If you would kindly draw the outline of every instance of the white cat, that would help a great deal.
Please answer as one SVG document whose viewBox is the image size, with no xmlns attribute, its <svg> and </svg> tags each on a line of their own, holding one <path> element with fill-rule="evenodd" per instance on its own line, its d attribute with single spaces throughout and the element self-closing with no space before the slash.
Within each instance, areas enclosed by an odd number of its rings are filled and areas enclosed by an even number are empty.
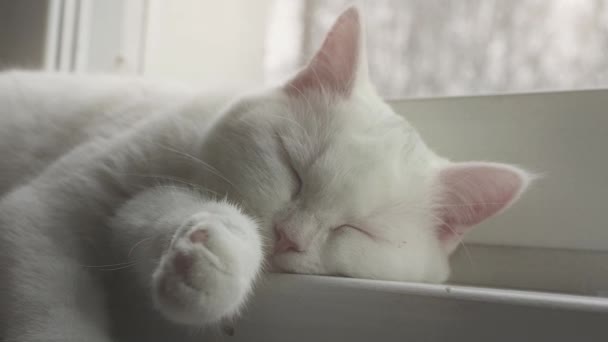
<svg viewBox="0 0 608 342">
<path fill-rule="evenodd" d="M 434 154 L 405 120 L 393 112 L 374 91 L 368 79 L 362 28 L 357 10 L 351 7 L 338 18 L 319 51 L 308 65 L 284 85 L 228 102 L 179 87 L 158 86 L 138 80 L 12 72 L 0 75 L 0 167 L 0 340 L 5 341 L 148 341 L 165 338 L 194 338 L 191 330 L 235 316 L 242 307 L 262 269 L 278 271 L 408 281 L 443 282 L 449 275 L 448 258 L 467 229 L 511 205 L 528 185 L 530 176 L 514 166 L 481 162 L 453 163 Z"/>
</svg>

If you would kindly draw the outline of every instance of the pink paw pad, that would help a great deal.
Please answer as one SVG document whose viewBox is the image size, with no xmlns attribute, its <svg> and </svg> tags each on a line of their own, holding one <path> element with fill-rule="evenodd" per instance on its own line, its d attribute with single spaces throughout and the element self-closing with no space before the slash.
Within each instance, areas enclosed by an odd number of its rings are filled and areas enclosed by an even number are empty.
<svg viewBox="0 0 608 342">
<path fill-rule="evenodd" d="M 209 237 L 209 232 L 205 229 L 200 229 L 195 231 L 190 234 L 189 238 L 192 243 L 197 243 L 204 244 L 208 241 Z"/>
<path fill-rule="evenodd" d="M 182 276 L 186 276 L 189 272 L 194 262 L 193 258 L 190 256 L 180 252 L 179 252 L 174 256 L 173 261 L 173 265 L 175 269 L 176 273 Z"/>
</svg>

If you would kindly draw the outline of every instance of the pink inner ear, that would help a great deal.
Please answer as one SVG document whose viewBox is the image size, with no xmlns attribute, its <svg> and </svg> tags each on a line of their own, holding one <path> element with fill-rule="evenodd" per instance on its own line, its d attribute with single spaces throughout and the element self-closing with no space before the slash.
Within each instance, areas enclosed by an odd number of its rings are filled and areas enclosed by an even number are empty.
<svg viewBox="0 0 608 342">
<path fill-rule="evenodd" d="M 527 185 L 527 178 L 524 172 L 512 166 L 489 163 L 458 163 L 443 169 L 440 173 L 439 178 L 442 190 L 440 204 L 438 209 L 442 224 L 439 231 L 439 239 L 445 242 L 456 239 L 466 232 L 473 226 L 509 207 L 518 197 Z"/>
<path fill-rule="evenodd" d="M 286 92 L 292 96 L 296 96 L 309 89 L 325 90 L 337 95 L 347 96 L 351 93 L 354 83 L 360 58 L 360 42 L 361 28 L 358 11 L 355 7 L 351 7 L 340 15 L 327 35 L 320 49 L 312 59 L 308 66 L 299 72 L 285 87 Z"/>
</svg>

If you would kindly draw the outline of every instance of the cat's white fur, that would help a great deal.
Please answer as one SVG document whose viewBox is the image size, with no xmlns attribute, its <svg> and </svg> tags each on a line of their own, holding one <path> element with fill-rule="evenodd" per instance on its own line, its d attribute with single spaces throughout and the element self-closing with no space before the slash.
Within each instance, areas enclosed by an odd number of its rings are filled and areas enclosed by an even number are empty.
<svg viewBox="0 0 608 342">
<path fill-rule="evenodd" d="M 71 341 L 160 340 L 164 338 L 193 338 L 191 329 L 232 317 L 242 308 L 262 267 L 268 270 L 409 281 L 442 282 L 449 276 L 448 258 L 467 228 L 499 212 L 516 200 L 528 183 L 527 173 L 508 165 L 488 163 L 452 163 L 431 151 L 411 126 L 379 98 L 368 81 L 360 21 L 356 8 L 343 13 L 311 64 L 283 86 L 244 96 L 232 102 L 220 97 L 204 96 L 190 89 L 115 78 L 8 72 L 0 75 L 0 311 L 0 338 L 4 341 Z"/>
</svg>

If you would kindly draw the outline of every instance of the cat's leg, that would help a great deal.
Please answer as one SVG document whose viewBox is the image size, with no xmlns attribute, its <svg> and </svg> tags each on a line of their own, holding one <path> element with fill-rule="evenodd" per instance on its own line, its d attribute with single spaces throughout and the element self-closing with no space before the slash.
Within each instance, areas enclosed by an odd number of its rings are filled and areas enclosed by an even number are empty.
<svg viewBox="0 0 608 342">
<path fill-rule="evenodd" d="M 152 298 L 158 310 L 167 318 L 176 322 L 195 325 L 217 322 L 224 318 L 234 316 L 245 301 L 260 270 L 263 258 L 261 239 L 256 222 L 235 206 L 224 201 L 209 200 L 187 190 L 160 188 L 154 188 L 136 196 L 121 208 L 112 224 L 116 240 L 129 252 L 131 260 L 136 260 L 136 272 L 142 285 L 152 288 Z"/>
</svg>

